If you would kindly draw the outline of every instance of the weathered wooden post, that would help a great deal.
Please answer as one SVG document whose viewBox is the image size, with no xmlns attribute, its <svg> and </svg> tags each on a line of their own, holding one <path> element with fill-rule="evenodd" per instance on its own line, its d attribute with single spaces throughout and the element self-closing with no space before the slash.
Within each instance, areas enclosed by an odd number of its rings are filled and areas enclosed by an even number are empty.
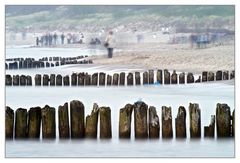
<svg viewBox="0 0 240 163">
<path fill-rule="evenodd" d="M 231 135 L 231 114 L 230 107 L 226 104 L 222 104 L 218 103 L 217 105 L 216 112 L 216 118 L 217 132 L 217 136 L 218 138 L 225 137 L 230 137 Z"/>
<path fill-rule="evenodd" d="M 71 78 L 71 86 L 76 86 L 77 84 L 77 73 L 72 73 Z"/>
<path fill-rule="evenodd" d="M 233 71 L 235 70 L 231 71 L 230 75 L 230 79 L 234 79 L 235 77 L 235 71 Z"/>
<path fill-rule="evenodd" d="M 194 77 L 192 73 L 188 73 L 187 76 L 187 83 L 194 83 Z"/>
<path fill-rule="evenodd" d="M 184 107 L 182 106 L 181 105 L 178 109 L 178 113 L 176 118 L 175 119 L 175 126 L 176 138 L 186 138 L 186 111 Z"/>
<path fill-rule="evenodd" d="M 59 124 L 58 122 L 59 126 L 58 124 L 59 130 L 59 137 L 62 138 L 70 138 L 69 125 L 69 118 L 68 107 L 68 103 L 65 103 L 62 107 L 61 104 L 58 108 L 58 120 Z"/>
<path fill-rule="evenodd" d="M 162 106 L 162 138 L 172 138 L 173 136 L 172 122 L 172 118 L 171 107 Z"/>
<path fill-rule="evenodd" d="M 201 81 L 201 77 L 200 75 L 196 81 L 195 79 L 195 83 L 200 83 Z"/>
<path fill-rule="evenodd" d="M 157 114 L 156 108 L 152 106 L 150 106 L 149 109 L 149 138 L 159 138 L 160 127 L 159 118 Z"/>
<path fill-rule="evenodd" d="M 149 84 L 154 84 L 154 70 L 149 70 Z"/>
<path fill-rule="evenodd" d="M 78 74 L 78 85 L 80 86 L 84 86 L 85 78 L 85 74 L 86 73 L 82 72 Z M 92 81 L 94 85 L 97 85 L 98 81 L 98 73 L 96 73 L 92 75 L 93 79 L 93 81 Z"/>
<path fill-rule="evenodd" d="M 140 85 L 141 83 L 141 81 L 140 72 L 135 72 L 135 85 Z"/>
<path fill-rule="evenodd" d="M 163 84 L 162 78 L 163 80 L 162 74 L 162 70 L 157 70 L 157 82 L 161 84 Z"/>
<path fill-rule="evenodd" d="M 67 75 L 63 77 L 63 85 L 65 86 L 69 86 L 70 84 L 70 80 L 69 75 Z"/>
<path fill-rule="evenodd" d="M 47 68 L 50 67 L 50 63 L 48 62 L 46 62 L 46 66 Z"/>
<path fill-rule="evenodd" d="M 223 71 L 223 80 L 229 80 L 229 71 Z"/>
<path fill-rule="evenodd" d="M 56 85 L 58 86 L 62 86 L 62 77 L 59 73 L 56 77 Z"/>
<path fill-rule="evenodd" d="M 131 121 L 132 113 L 134 106 L 130 104 L 126 104 L 128 105 L 125 105 L 125 107 L 120 109 L 119 120 L 119 138 L 130 138 L 131 134 Z"/>
<path fill-rule="evenodd" d="M 41 75 L 40 74 L 36 74 L 35 77 L 35 86 L 41 86 Z"/>
<path fill-rule="evenodd" d="M 99 86 L 105 86 L 105 82 L 106 74 L 102 72 L 100 72 L 99 75 Z"/>
<path fill-rule="evenodd" d="M 20 78 L 20 86 L 26 86 L 26 76 L 25 75 L 21 75 Z"/>
<path fill-rule="evenodd" d="M 222 70 L 221 72 L 220 70 L 216 72 L 216 81 L 222 80 Z"/>
<path fill-rule="evenodd" d="M 92 76 L 92 85 L 93 85 L 97 86 L 98 84 L 98 73 L 94 73 Z"/>
<path fill-rule="evenodd" d="M 179 84 L 185 84 L 185 73 L 183 72 L 179 74 Z"/>
<path fill-rule="evenodd" d="M 119 82 L 119 74 L 115 73 L 113 75 L 113 84 L 114 86 L 118 86 Z"/>
<path fill-rule="evenodd" d="M 194 103 L 195 104 L 190 103 L 189 108 L 190 124 L 190 137 L 193 138 L 200 138 L 201 136 L 201 112 L 198 104 Z"/>
<path fill-rule="evenodd" d="M 84 122 L 85 118 L 84 111 L 84 107 L 83 103 L 77 100 L 74 100 L 70 102 L 70 113 L 71 129 L 71 138 L 83 138 L 85 133 L 85 124 Z"/>
<path fill-rule="evenodd" d="M 28 112 L 28 138 L 40 138 L 40 134 L 41 122 L 41 108 L 39 107 L 32 107 L 34 108 L 30 108 L 30 110 Z"/>
<path fill-rule="evenodd" d="M 97 138 L 97 133 L 98 129 L 97 131 L 98 123 L 98 118 L 99 108 L 97 104 L 95 103 L 93 104 L 93 108 L 90 116 L 89 114 L 86 118 L 86 124 L 85 137 L 88 138 Z"/>
<path fill-rule="evenodd" d="M 32 77 L 28 75 L 26 77 L 26 85 L 28 86 L 32 86 Z"/>
<path fill-rule="evenodd" d="M 214 81 L 214 79 L 215 77 L 213 72 L 208 72 L 208 81 Z"/>
<path fill-rule="evenodd" d="M 143 73 L 143 84 L 149 84 L 149 76 L 147 71 Z"/>
<path fill-rule="evenodd" d="M 16 110 L 15 115 L 15 136 L 16 140 L 18 138 L 27 138 L 27 110 L 22 108 L 20 108 Z"/>
<path fill-rule="evenodd" d="M 148 129 L 147 120 L 147 116 L 148 106 L 143 102 L 139 101 L 134 104 L 134 122 L 135 134 L 135 138 L 148 138 Z"/>
<path fill-rule="evenodd" d="M 10 107 L 6 106 L 5 113 L 5 138 L 8 139 L 12 139 L 13 137 L 14 120 L 14 112 Z"/>
<path fill-rule="evenodd" d="M 125 72 L 121 72 L 120 74 L 120 78 L 119 85 L 123 86 L 124 84 L 125 86 Z"/>
<path fill-rule="evenodd" d="M 166 68 L 164 71 L 164 84 L 170 84 L 170 74 Z"/>
<path fill-rule="evenodd" d="M 55 86 L 56 84 L 56 80 L 55 82 L 56 77 L 55 74 L 51 74 L 50 77 L 50 86 Z"/>
<path fill-rule="evenodd" d="M 99 111 L 100 115 L 100 136 L 101 140 L 103 138 L 112 138 L 111 119 L 111 111 L 110 107 L 100 107 Z"/>
<path fill-rule="evenodd" d="M 42 138 L 45 139 L 49 139 L 56 138 L 56 129 L 55 112 L 55 108 L 51 107 L 47 105 L 45 107 L 41 109 L 42 125 Z"/>
<path fill-rule="evenodd" d="M 86 73 L 84 77 L 84 85 L 87 86 L 91 85 L 91 75 L 90 75 Z"/>
<path fill-rule="evenodd" d="M 232 137 L 235 137 L 235 110 L 234 108 L 232 115 Z"/>
<path fill-rule="evenodd" d="M 45 74 L 43 76 L 43 86 L 48 86 L 49 84 L 49 75 Z"/>
<path fill-rule="evenodd" d="M 171 76 L 171 84 L 178 84 L 178 77 L 176 71 L 174 70 Z"/>
<path fill-rule="evenodd" d="M 12 76 L 10 75 L 6 75 L 5 78 L 6 81 L 5 82 L 6 86 L 12 86 Z"/>
<path fill-rule="evenodd" d="M 9 64 L 5 63 L 5 70 L 8 70 L 8 65 Z M 19 68 L 20 70 L 20 67 Z"/>
<path fill-rule="evenodd" d="M 128 86 L 133 85 L 133 73 L 128 73 L 127 78 L 127 84 Z"/>
<path fill-rule="evenodd" d="M 209 137 L 214 138 L 215 124 L 215 115 L 211 115 L 211 121 L 209 126 L 204 126 L 204 137 Z"/>
<path fill-rule="evenodd" d="M 13 75 L 13 86 L 19 86 L 19 75 Z"/>
<path fill-rule="evenodd" d="M 112 76 L 111 75 L 107 75 L 107 85 L 110 86 L 112 85 Z"/>
<path fill-rule="evenodd" d="M 203 71 L 202 74 L 202 82 L 207 82 L 208 78 L 208 72 L 207 71 Z"/>
</svg>

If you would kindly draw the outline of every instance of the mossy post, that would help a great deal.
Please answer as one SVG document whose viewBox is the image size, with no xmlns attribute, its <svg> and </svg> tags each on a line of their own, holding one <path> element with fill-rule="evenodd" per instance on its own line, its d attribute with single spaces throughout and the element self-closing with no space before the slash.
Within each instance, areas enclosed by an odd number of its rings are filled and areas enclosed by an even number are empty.
<svg viewBox="0 0 240 163">
<path fill-rule="evenodd" d="M 48 86 L 49 84 L 49 75 L 45 74 L 43 76 L 43 86 Z"/>
<path fill-rule="evenodd" d="M 5 138 L 8 139 L 12 139 L 13 137 L 14 120 L 14 113 L 13 109 L 9 108 L 11 107 L 6 106 L 5 113 Z"/>
<path fill-rule="evenodd" d="M 114 86 L 118 86 L 119 82 L 119 74 L 115 73 L 113 75 L 113 84 Z"/>
<path fill-rule="evenodd" d="M 76 86 L 77 84 L 77 73 L 72 73 L 71 78 L 71 86 Z"/>
<path fill-rule="evenodd" d="M 52 139 L 56 138 L 56 129 L 55 112 L 55 108 L 51 107 L 47 105 L 45 105 L 45 107 L 41 109 L 42 125 L 42 138 L 45 139 Z"/>
<path fill-rule="evenodd" d="M 187 83 L 194 83 L 194 77 L 192 73 L 188 73 L 187 76 Z"/>
<path fill-rule="evenodd" d="M 34 108 L 30 108 L 30 110 L 28 112 L 28 138 L 34 138 L 39 139 L 40 137 L 41 120 L 41 108 L 39 107 L 32 107 Z"/>
<path fill-rule="evenodd" d="M 19 86 L 20 85 L 19 80 L 20 82 L 19 78 L 19 75 L 13 75 L 13 86 Z"/>
<path fill-rule="evenodd" d="M 178 109 L 178 113 L 176 118 L 175 119 L 175 126 L 176 138 L 186 138 L 186 111 L 184 107 L 182 106 L 181 105 Z"/>
<path fill-rule="evenodd" d="M 92 76 L 92 85 L 93 85 L 97 86 L 98 84 L 98 73 L 94 73 Z"/>
<path fill-rule="evenodd" d="M 162 78 L 163 74 L 162 76 L 162 70 L 157 70 L 157 81 L 159 84 L 163 84 L 163 76 Z"/>
<path fill-rule="evenodd" d="M 215 115 L 211 115 L 211 121 L 209 126 L 204 126 L 204 137 L 214 138 L 215 133 L 214 135 L 215 129 Z"/>
<path fill-rule="evenodd" d="M 234 108 L 232 115 L 232 137 L 235 137 L 235 110 Z"/>
<path fill-rule="evenodd" d="M 67 75 L 63 77 L 63 85 L 65 86 L 69 86 L 70 84 L 70 80 L 69 75 Z"/>
<path fill-rule="evenodd" d="M 216 112 L 216 117 L 217 133 L 217 137 L 219 138 L 226 137 L 230 137 L 231 135 L 231 112 L 230 107 L 226 104 L 222 104 L 218 103 L 217 105 Z"/>
<path fill-rule="evenodd" d="M 183 72 L 179 74 L 179 84 L 185 84 L 185 73 Z"/>
<path fill-rule="evenodd" d="M 27 138 L 27 109 L 20 108 L 16 110 L 15 115 L 15 137 L 16 139 L 21 138 L 19 139 Z"/>
<path fill-rule="evenodd" d="M 166 68 L 164 71 L 164 84 L 170 84 L 170 74 L 168 70 Z"/>
<path fill-rule="evenodd" d="M 214 81 L 215 76 L 213 72 L 208 72 L 208 81 Z"/>
<path fill-rule="evenodd" d="M 125 84 L 125 72 L 121 72 L 120 74 L 120 78 L 119 85 L 124 86 Z"/>
<path fill-rule="evenodd" d="M 69 116 L 68 107 L 68 103 L 65 103 L 62 107 L 61 104 L 58 108 L 58 120 L 59 134 L 59 138 L 61 139 L 70 138 L 69 123 Z"/>
<path fill-rule="evenodd" d="M 148 138 L 148 129 L 147 118 L 148 106 L 143 102 L 139 101 L 134 104 L 134 124 L 135 134 L 135 138 Z"/>
<path fill-rule="evenodd" d="M 143 82 L 144 86 L 145 84 L 149 84 L 149 75 L 147 71 L 146 70 L 143 74 Z"/>
<path fill-rule="evenodd" d="M 216 81 L 218 81 L 222 80 L 223 76 L 222 70 L 221 72 L 220 70 L 216 72 Z"/>
<path fill-rule="evenodd" d="M 6 75 L 5 78 L 5 85 L 8 86 L 12 86 L 12 76 L 10 75 Z"/>
<path fill-rule="evenodd" d="M 125 105 L 125 107 L 120 109 L 119 120 L 119 138 L 130 138 L 131 134 L 131 126 L 132 112 L 134 108 L 134 106 L 130 104 L 126 104 L 128 105 Z"/>
<path fill-rule="evenodd" d="M 172 122 L 172 118 L 171 107 L 162 106 L 162 138 L 172 138 L 173 136 Z"/>
<path fill-rule="evenodd" d="M 208 72 L 207 71 L 203 71 L 202 74 L 202 82 L 207 82 L 208 78 Z"/>
<path fill-rule="evenodd" d="M 59 73 L 56 77 L 56 85 L 58 86 L 62 86 L 62 77 Z"/>
<path fill-rule="evenodd" d="M 149 70 L 149 84 L 154 84 L 154 70 Z"/>
<path fill-rule="evenodd" d="M 107 75 L 107 85 L 110 86 L 112 85 L 112 76 L 111 75 Z"/>
<path fill-rule="evenodd" d="M 175 70 L 174 70 L 171 76 L 171 84 L 178 84 L 178 76 Z"/>
<path fill-rule="evenodd" d="M 133 84 L 133 73 L 128 73 L 127 78 L 127 84 L 128 86 L 132 86 Z"/>
<path fill-rule="evenodd" d="M 201 112 L 199 106 L 200 105 L 193 103 L 195 104 L 190 103 L 189 108 L 190 124 L 190 137 L 193 138 L 201 138 Z"/>
<path fill-rule="evenodd" d="M 160 129 L 160 125 L 159 118 L 157 114 L 156 108 L 152 106 L 150 106 L 149 109 L 149 138 L 156 139 L 154 138 L 159 138 Z"/>
<path fill-rule="evenodd" d="M 106 74 L 102 72 L 100 72 L 99 75 L 99 86 L 105 86 Z"/>
<path fill-rule="evenodd" d="M 140 85 L 141 83 L 141 81 L 140 72 L 135 72 L 135 85 Z"/>
<path fill-rule="evenodd" d="M 98 120 L 99 108 L 97 104 L 95 103 L 93 104 L 93 108 L 90 116 L 89 114 L 86 118 L 86 124 L 85 137 L 88 138 L 97 138 L 98 124 Z"/>
<path fill-rule="evenodd" d="M 83 138 L 85 133 L 85 125 L 84 120 L 85 122 L 84 106 L 83 103 L 77 100 L 74 100 L 70 102 L 70 113 L 71 129 L 71 138 Z"/>
<path fill-rule="evenodd" d="M 100 117 L 100 138 L 103 139 L 112 138 L 112 134 L 111 119 L 111 111 L 110 107 L 102 107 L 99 109 Z"/>
<path fill-rule="evenodd" d="M 223 80 L 229 80 L 229 71 L 223 71 Z"/>
</svg>

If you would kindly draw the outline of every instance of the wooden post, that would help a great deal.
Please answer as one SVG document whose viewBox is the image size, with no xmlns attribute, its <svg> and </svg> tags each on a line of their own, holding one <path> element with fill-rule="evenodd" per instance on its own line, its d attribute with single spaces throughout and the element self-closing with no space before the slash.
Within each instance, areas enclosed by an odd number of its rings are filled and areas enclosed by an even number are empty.
<svg viewBox="0 0 240 163">
<path fill-rule="evenodd" d="M 217 136 L 218 138 L 223 137 L 230 137 L 231 133 L 231 114 L 230 107 L 226 104 L 219 104 L 218 102 L 216 110 L 216 118 L 217 132 Z"/>
<path fill-rule="evenodd" d="M 43 76 L 43 86 L 48 86 L 49 84 L 49 75 L 45 74 Z"/>
<path fill-rule="evenodd" d="M 178 109 L 178 113 L 176 118 L 175 119 L 175 126 L 176 138 L 186 138 L 186 111 L 184 107 L 182 106 L 181 105 Z"/>
<path fill-rule="evenodd" d="M 32 86 L 32 77 L 28 75 L 26 77 L 26 85 L 28 86 Z"/>
<path fill-rule="evenodd" d="M 179 84 L 185 84 L 185 73 L 183 72 L 179 74 Z"/>
<path fill-rule="evenodd" d="M 110 86 L 112 85 L 112 76 L 111 75 L 107 75 L 107 85 Z"/>
<path fill-rule="evenodd" d="M 84 136 L 85 130 L 85 126 L 84 122 L 85 118 L 84 113 L 84 107 L 83 103 L 77 100 L 74 100 L 70 102 L 70 113 L 71 129 L 71 138 L 83 138 Z"/>
<path fill-rule="evenodd" d="M 174 70 L 171 76 L 171 84 L 178 84 L 178 77 L 176 71 Z"/>
<path fill-rule="evenodd" d="M 190 103 L 189 107 L 190 123 L 190 137 L 193 138 L 200 138 L 201 136 L 201 112 L 198 104 L 194 104 Z"/>
<path fill-rule="evenodd" d="M 149 109 L 149 138 L 159 138 L 160 127 L 159 118 L 157 114 L 156 108 L 152 106 L 150 106 Z"/>
<path fill-rule="evenodd" d="M 36 74 L 35 77 L 35 86 L 41 86 L 41 75 L 40 74 Z"/>
<path fill-rule="evenodd" d="M 70 84 L 70 80 L 69 75 L 67 75 L 63 77 L 63 82 L 64 86 L 69 86 Z"/>
<path fill-rule="evenodd" d="M 98 120 L 99 107 L 98 106 L 95 102 L 93 105 L 93 108 L 90 116 L 89 114 L 86 118 L 86 126 L 85 137 L 88 138 L 97 138 L 97 134 Z"/>
<path fill-rule="evenodd" d="M 58 126 L 59 128 L 59 138 L 63 139 L 64 138 L 70 138 L 69 125 L 69 118 L 68 107 L 68 103 L 65 103 L 62 107 L 61 104 L 58 108 L 58 120 L 59 124 L 58 122 L 59 126 Z"/>
<path fill-rule="evenodd" d="M 211 121 L 209 126 L 204 126 L 204 137 L 209 137 L 214 138 L 215 124 L 215 115 L 211 115 Z"/>
<path fill-rule="evenodd" d="M 78 76 L 78 85 L 83 86 L 85 81 L 85 73 L 83 72 L 81 73 L 79 73 Z M 96 73 L 92 75 L 93 79 L 93 81 L 94 85 L 97 85 L 98 81 L 98 74 Z"/>
<path fill-rule="evenodd" d="M 233 71 L 235 70 L 231 71 L 230 75 L 230 79 L 234 79 L 235 77 L 235 71 Z"/>
<path fill-rule="evenodd" d="M 207 82 L 208 78 L 208 72 L 207 71 L 203 71 L 202 74 L 202 82 Z"/>
<path fill-rule="evenodd" d="M 124 86 L 125 84 L 125 72 L 121 72 L 120 75 L 120 80 L 119 85 Z"/>
<path fill-rule="evenodd" d="M 135 72 L 135 85 L 140 85 L 141 83 L 141 81 L 140 72 Z"/>
<path fill-rule="evenodd" d="M 6 75 L 5 78 L 6 81 L 5 82 L 6 86 L 12 86 L 12 79 L 11 75 Z"/>
<path fill-rule="evenodd" d="M 208 72 L 208 81 L 214 81 L 214 79 L 215 77 L 213 72 Z"/>
<path fill-rule="evenodd" d="M 28 112 L 28 138 L 38 138 L 38 139 L 40 138 L 40 134 L 41 120 L 41 108 L 39 107 L 32 107 L 34 108 L 30 108 L 30 110 Z"/>
<path fill-rule="evenodd" d="M 113 84 L 114 86 L 118 86 L 119 82 L 119 74 L 115 73 L 113 75 Z"/>
<path fill-rule="evenodd" d="M 170 74 L 166 68 L 164 71 L 164 84 L 170 84 Z"/>
<path fill-rule="evenodd" d="M 84 77 L 84 85 L 87 86 L 91 85 L 91 75 L 90 75 L 86 73 Z"/>
<path fill-rule="evenodd" d="M 134 106 L 130 104 L 126 104 L 128 105 L 125 105 L 125 107 L 120 109 L 119 120 L 119 138 L 130 138 L 131 136 L 131 121 L 132 113 Z"/>
<path fill-rule="evenodd" d="M 5 113 L 5 138 L 8 139 L 12 139 L 13 137 L 14 120 L 14 112 L 10 107 L 6 106 Z"/>
<path fill-rule="evenodd" d="M 47 104 L 45 107 L 41 109 L 42 125 L 42 138 L 45 139 L 49 139 L 56 138 L 56 129 L 55 112 L 55 108 L 51 107 L 50 108 Z"/>
<path fill-rule="evenodd" d="M 143 73 L 143 84 L 149 84 L 149 76 L 147 71 Z"/>
<path fill-rule="evenodd" d="M 229 71 L 223 71 L 223 80 L 229 80 Z"/>
<path fill-rule="evenodd" d="M 55 74 L 51 74 L 50 77 L 50 86 L 55 86 L 56 84 L 56 80 L 55 82 L 56 77 Z"/>
<path fill-rule="evenodd" d="M 105 86 L 105 82 L 106 74 L 102 72 L 100 72 L 99 75 L 99 86 Z"/>
<path fill-rule="evenodd" d="M 163 80 L 162 74 L 162 70 L 157 70 L 157 82 L 161 84 L 163 84 L 162 78 Z"/>
<path fill-rule="evenodd" d="M 19 75 L 13 75 L 13 86 L 19 86 L 20 82 L 19 84 Z"/>
<path fill-rule="evenodd" d="M 128 73 L 127 78 L 127 84 L 128 86 L 133 85 L 133 73 Z"/>
<path fill-rule="evenodd" d="M 77 73 L 72 73 L 71 78 L 71 86 L 76 86 L 77 84 Z"/>
<path fill-rule="evenodd" d="M 195 83 L 200 83 L 201 81 L 201 76 L 199 76 L 197 80 L 196 79 Z"/>
<path fill-rule="evenodd" d="M 149 70 L 149 84 L 154 84 L 154 70 Z"/>
<path fill-rule="evenodd" d="M 194 77 L 192 73 L 188 73 L 187 76 L 187 83 L 194 83 Z"/>
<path fill-rule="evenodd" d="M 16 110 L 15 119 L 15 137 L 16 139 L 21 138 L 21 139 L 23 138 L 27 138 L 27 110 L 22 108 L 20 108 Z"/>
<path fill-rule="evenodd" d="M 172 138 L 173 136 L 172 122 L 172 118 L 171 107 L 169 107 L 163 106 L 162 109 L 162 138 Z"/>
<path fill-rule="evenodd" d="M 103 138 L 112 138 L 111 120 L 111 111 L 110 107 L 102 107 L 99 109 L 100 115 L 100 136 L 101 140 Z"/>
<path fill-rule="evenodd" d="M 232 115 L 232 137 L 235 137 L 235 110 L 234 108 Z"/>
<path fill-rule="evenodd" d="M 92 76 L 92 85 L 93 85 L 97 86 L 98 84 L 98 73 L 94 73 Z"/>
<path fill-rule="evenodd" d="M 216 81 L 222 80 L 222 75 L 223 77 L 222 70 L 221 72 L 220 70 L 216 72 Z"/>
<path fill-rule="evenodd" d="M 62 77 L 59 73 L 56 77 L 56 85 L 58 86 L 62 86 Z"/>
<path fill-rule="evenodd" d="M 20 78 L 20 86 L 26 86 L 26 76 L 25 75 L 21 75 Z"/>
<path fill-rule="evenodd" d="M 143 102 L 139 101 L 134 104 L 134 122 L 135 134 L 135 138 L 148 138 L 148 129 L 147 120 L 147 116 L 148 106 Z"/>
</svg>

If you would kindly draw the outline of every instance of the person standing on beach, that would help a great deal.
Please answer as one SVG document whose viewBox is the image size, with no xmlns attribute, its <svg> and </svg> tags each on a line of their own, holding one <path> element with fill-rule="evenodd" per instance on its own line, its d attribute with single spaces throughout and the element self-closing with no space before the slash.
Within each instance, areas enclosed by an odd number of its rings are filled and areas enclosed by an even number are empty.
<svg viewBox="0 0 240 163">
<path fill-rule="evenodd" d="M 108 58 L 112 58 L 113 54 L 113 49 L 115 45 L 115 39 L 113 35 L 113 31 L 109 31 L 109 32 L 106 38 L 104 45 L 107 49 L 108 51 Z"/>
</svg>

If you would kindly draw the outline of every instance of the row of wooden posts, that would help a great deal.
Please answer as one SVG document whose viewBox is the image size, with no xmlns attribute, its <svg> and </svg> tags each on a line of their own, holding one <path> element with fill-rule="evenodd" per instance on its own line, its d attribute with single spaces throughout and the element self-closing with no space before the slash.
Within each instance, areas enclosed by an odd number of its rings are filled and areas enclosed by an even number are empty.
<svg viewBox="0 0 240 163">
<path fill-rule="evenodd" d="M 112 138 L 112 132 L 111 111 L 110 107 L 99 107 L 95 102 L 91 114 L 85 117 L 85 109 L 83 103 L 77 100 L 70 101 L 70 117 L 69 114 L 68 103 L 58 107 L 58 125 L 59 137 L 60 139 L 73 138 L 98 138 L 98 117 L 100 124 L 100 138 Z M 14 112 L 10 107 L 6 106 L 5 125 L 5 137 L 8 139 L 24 139 L 31 138 L 40 139 L 42 130 L 42 139 L 56 138 L 56 117 L 55 108 L 47 105 L 44 107 L 33 107 L 28 110 L 20 107 Z M 119 110 L 119 138 L 131 138 L 131 134 L 132 112 L 134 112 L 134 130 L 135 138 L 160 138 L 160 122 L 156 108 L 152 106 L 148 107 L 148 105 L 141 101 L 139 101 L 133 104 L 128 104 Z M 230 107 L 226 104 L 220 104 L 218 103 L 216 107 L 216 116 L 212 114 L 210 125 L 204 127 L 204 137 L 215 138 L 215 120 L 216 122 L 217 138 L 228 137 L 234 137 L 235 125 L 235 110 L 231 113 Z M 190 138 L 201 138 L 201 110 L 198 104 L 194 103 L 190 103 L 189 108 Z M 162 131 L 161 129 L 162 138 L 173 138 L 172 115 L 172 111 L 171 107 L 162 106 L 161 115 Z M 187 114 L 186 110 L 182 105 L 178 109 L 178 113 L 175 119 L 175 132 L 176 138 L 187 138 L 186 118 Z"/>
<path fill-rule="evenodd" d="M 134 85 L 156 84 L 154 83 L 163 84 L 176 84 L 195 83 L 211 81 L 216 81 L 233 79 L 235 75 L 233 70 L 229 76 L 229 71 L 217 71 L 216 73 L 204 71 L 200 77 L 195 81 L 193 73 L 186 73 L 188 74 L 182 73 L 178 74 L 174 70 L 171 75 L 168 70 L 156 70 L 156 82 L 154 75 L 154 70 L 144 71 L 142 77 L 143 77 L 141 82 L 141 77 L 140 72 L 134 72 L 136 73 L 129 72 L 126 77 L 126 72 L 116 73 L 110 75 L 102 72 L 98 73 L 94 73 L 91 75 L 87 73 L 83 72 L 79 73 L 72 73 L 71 77 L 70 75 L 63 76 L 59 74 L 49 74 L 51 75 L 46 74 L 42 75 L 40 74 L 36 74 L 34 79 L 35 81 L 35 86 L 75 86 L 79 85 L 80 86 L 87 86 L 91 85 L 96 86 L 103 86 L 107 85 L 108 86 L 112 85 L 116 86 L 120 85 L 121 86 L 126 85 L 130 86 L 136 84 Z M 29 86 L 33 85 L 32 77 L 28 75 L 6 75 L 6 85 L 9 86 L 25 86 L 25 85 Z M 126 79 L 126 84 L 124 83 Z"/>
</svg>

